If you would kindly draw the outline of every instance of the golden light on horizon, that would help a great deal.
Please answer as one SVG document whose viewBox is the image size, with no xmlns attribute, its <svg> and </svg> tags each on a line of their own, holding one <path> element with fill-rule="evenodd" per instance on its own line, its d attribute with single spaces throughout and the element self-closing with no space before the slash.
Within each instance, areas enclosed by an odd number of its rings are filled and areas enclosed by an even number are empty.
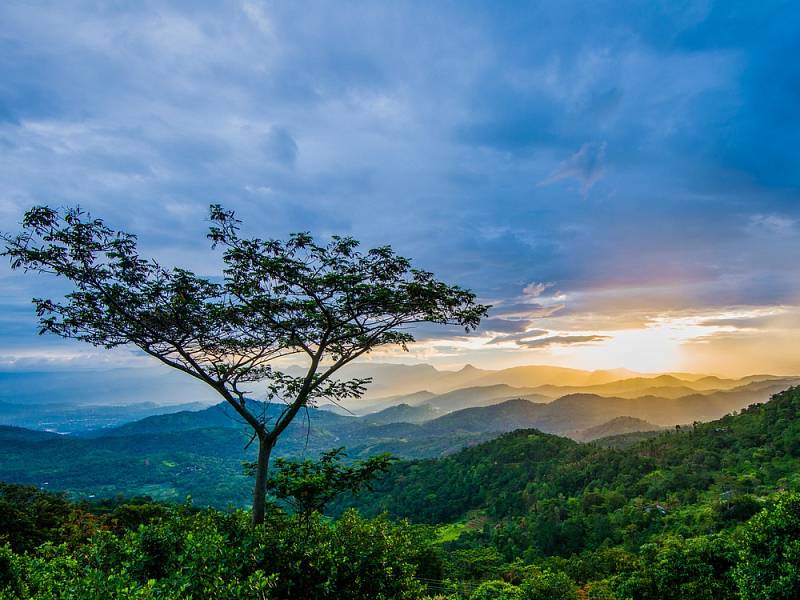
<svg viewBox="0 0 800 600">
<path fill-rule="evenodd" d="M 567 358 L 574 367 L 589 369 L 602 369 L 625 368 L 635 371 L 646 372 L 663 372 L 680 370 L 687 367 L 686 362 L 685 344 L 719 332 L 732 331 L 731 327 L 711 327 L 699 324 L 696 318 L 660 318 L 648 326 L 641 328 L 602 332 L 608 339 L 585 345 L 557 348 L 552 351 L 555 356 Z"/>
<path fill-rule="evenodd" d="M 689 371 L 698 372 L 707 371 L 710 366 L 703 358 L 697 348 L 710 347 L 726 336 L 743 336 L 755 330 L 745 324 L 752 320 L 778 317 L 786 311 L 785 307 L 772 307 L 768 309 L 729 309 L 717 312 L 688 315 L 667 315 L 656 317 L 643 327 L 593 332 L 609 339 L 578 345 L 554 347 L 550 351 L 561 365 L 591 370 L 600 369 L 626 368 L 634 371 L 647 372 Z M 728 357 L 732 370 L 738 370 L 739 366 L 736 357 Z M 744 371 L 752 373 L 752 368 L 744 367 Z"/>
</svg>

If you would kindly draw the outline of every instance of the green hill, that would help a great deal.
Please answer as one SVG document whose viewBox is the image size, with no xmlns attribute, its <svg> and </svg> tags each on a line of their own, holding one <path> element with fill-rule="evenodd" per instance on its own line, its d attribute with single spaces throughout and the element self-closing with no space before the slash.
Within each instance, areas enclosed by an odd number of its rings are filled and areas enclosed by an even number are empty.
<svg viewBox="0 0 800 600">
<path fill-rule="evenodd" d="M 613 600 L 796 598 L 800 590 L 797 562 L 800 534 L 800 388 L 792 388 L 734 415 L 657 434 L 628 433 L 584 444 L 533 429 L 517 430 L 442 458 L 397 463 L 375 487 L 357 498 L 340 498 L 330 512 L 334 519 L 313 515 L 306 521 L 276 508 L 266 529 L 250 534 L 246 514 L 151 504 L 145 499 L 74 504 L 34 489 L 0 484 L 0 538 L 10 540 L 11 548 L 0 546 L 0 561 L 12 575 L 0 581 L 0 594 L 13 598 L 58 597 L 64 584 L 82 592 L 116 586 L 106 597 L 146 597 L 147 585 L 178 590 L 207 575 L 216 598 L 224 581 L 234 583 L 227 597 L 317 597 L 302 586 L 335 592 L 332 597 L 394 597 L 475 600 L 489 598 L 579 598 Z M 246 499 L 249 486 L 237 466 L 245 436 L 235 427 L 188 428 L 181 431 L 155 431 L 165 423 L 139 425 L 138 433 L 87 439 L 0 427 L 0 464 L 18 478 L 34 471 L 54 488 L 68 480 L 111 494 L 113 485 L 102 491 L 97 478 L 126 482 L 131 493 L 161 492 L 161 497 L 177 499 L 191 481 L 191 493 Z M 520 418 L 535 421 L 555 404 L 538 405 L 520 399 L 491 406 L 462 410 L 419 425 L 410 423 L 366 424 L 357 434 L 384 440 L 364 452 L 417 436 L 417 444 L 433 446 L 448 436 L 436 435 L 437 429 L 478 442 L 486 429 L 509 427 Z M 251 595 L 253 579 L 271 573 L 270 595 Z M 405 594 L 379 592 L 397 583 L 396 570 L 403 569 Z M 288 437 L 286 451 L 303 452 L 298 430 Z M 332 415 L 327 424 L 362 425 L 364 420 Z M 211 411 L 195 421 L 220 424 L 224 416 Z M 369 570 L 370 593 L 352 579 Z M 378 513 L 412 521 L 391 523 Z M 356 506 L 367 519 L 342 510 Z M 292 565 L 308 559 L 308 567 L 301 572 Z M 175 426 L 186 426 L 188 417 L 177 416 Z"/>
<path fill-rule="evenodd" d="M 738 503 L 747 506 L 757 498 L 785 489 L 800 489 L 800 387 L 776 395 L 770 402 L 746 409 L 740 414 L 662 434 L 623 449 L 604 447 L 598 444 L 583 444 L 535 430 L 518 430 L 442 459 L 399 463 L 373 492 L 349 503 L 372 515 L 386 510 L 391 516 L 431 523 L 459 522 L 477 513 L 484 515 L 495 525 L 485 527 L 477 537 L 503 550 L 509 557 L 526 553 L 567 555 L 604 544 L 641 543 L 659 531 L 677 527 L 689 533 L 721 529 L 725 524 L 727 506 Z"/>
</svg>

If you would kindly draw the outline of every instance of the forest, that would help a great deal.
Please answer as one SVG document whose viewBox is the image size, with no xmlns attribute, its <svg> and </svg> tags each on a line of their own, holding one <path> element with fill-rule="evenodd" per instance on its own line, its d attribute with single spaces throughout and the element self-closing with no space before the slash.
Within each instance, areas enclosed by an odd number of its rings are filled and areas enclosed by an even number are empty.
<svg viewBox="0 0 800 600">
<path fill-rule="evenodd" d="M 278 460 L 264 526 L 252 528 L 247 511 L 194 507 L 189 499 L 180 505 L 132 497 L 78 502 L 28 486 L 5 484 L 0 489 L 0 591 L 3 598 L 307 598 L 592 599 L 726 598 L 791 599 L 800 593 L 800 432 L 800 388 L 790 388 L 764 403 L 708 423 L 698 423 L 627 443 L 581 443 L 533 430 L 518 430 L 440 459 L 398 461 L 377 457 L 352 463 L 331 452 L 326 462 Z"/>
</svg>

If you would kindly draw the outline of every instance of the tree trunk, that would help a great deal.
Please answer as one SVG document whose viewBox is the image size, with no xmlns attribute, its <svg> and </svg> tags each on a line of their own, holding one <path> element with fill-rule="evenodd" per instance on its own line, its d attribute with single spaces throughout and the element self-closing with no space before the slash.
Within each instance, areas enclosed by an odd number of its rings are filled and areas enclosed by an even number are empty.
<svg viewBox="0 0 800 600">
<path fill-rule="evenodd" d="M 266 486 L 271 451 L 274 443 L 273 440 L 265 436 L 259 436 L 259 446 L 255 486 L 253 495 L 252 518 L 252 524 L 255 526 L 263 524 L 265 516 Z"/>
</svg>

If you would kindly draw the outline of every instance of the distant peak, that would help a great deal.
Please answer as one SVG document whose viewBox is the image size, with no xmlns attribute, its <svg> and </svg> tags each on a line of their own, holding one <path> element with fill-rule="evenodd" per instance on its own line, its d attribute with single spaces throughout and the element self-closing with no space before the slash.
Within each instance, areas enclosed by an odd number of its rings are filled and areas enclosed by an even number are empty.
<svg viewBox="0 0 800 600">
<path fill-rule="evenodd" d="M 466 364 L 459 372 L 463 373 L 466 372 L 471 372 L 479 370 L 471 364 Z"/>
</svg>

